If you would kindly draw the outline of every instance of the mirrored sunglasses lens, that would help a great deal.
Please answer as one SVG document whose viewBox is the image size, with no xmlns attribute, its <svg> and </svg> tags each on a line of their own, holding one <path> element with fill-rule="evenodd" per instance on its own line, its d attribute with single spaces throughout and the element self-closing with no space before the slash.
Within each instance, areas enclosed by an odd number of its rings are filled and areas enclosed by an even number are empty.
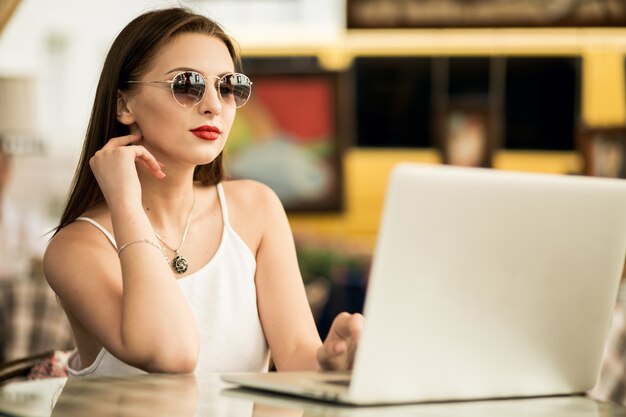
<svg viewBox="0 0 626 417">
<path fill-rule="evenodd" d="M 219 88 L 220 94 L 225 103 L 236 108 L 243 106 L 249 100 L 251 93 L 251 82 L 249 78 L 243 74 L 235 73 L 224 75 L 219 82 Z"/>
<path fill-rule="evenodd" d="M 177 75 L 174 79 L 172 85 L 172 91 L 177 102 L 186 107 L 191 107 L 200 102 L 204 95 L 206 86 L 205 81 L 201 74 L 194 72 L 185 72 Z"/>
</svg>

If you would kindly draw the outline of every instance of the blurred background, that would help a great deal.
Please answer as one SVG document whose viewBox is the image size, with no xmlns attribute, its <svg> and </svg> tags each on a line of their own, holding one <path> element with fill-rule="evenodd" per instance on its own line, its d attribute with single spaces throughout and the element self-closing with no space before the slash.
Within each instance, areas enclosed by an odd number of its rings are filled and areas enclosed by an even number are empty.
<svg viewBox="0 0 626 417">
<path fill-rule="evenodd" d="M 182 5 L 216 19 L 238 40 L 244 57 L 243 70 L 254 81 L 253 98 L 238 114 L 225 155 L 231 177 L 253 177 L 270 185 L 284 202 L 295 235 L 302 273 L 322 336 L 327 330 L 329 320 L 338 310 L 360 311 L 389 171 L 399 161 L 479 166 L 507 170 L 626 177 L 626 106 L 625 101 L 626 3 L 621 0 L 212 0 L 162 1 L 0 0 L 0 138 L 8 159 L 8 178 L 1 194 L 33 230 L 9 231 L 18 221 L 3 219 L 0 265 L 12 267 L 0 273 L 1 284 L 22 289 L 2 292 L 0 326 L 0 340 L 18 339 L 17 330 L 10 330 L 19 297 L 33 299 L 23 283 L 41 280 L 40 257 L 49 231 L 59 218 L 76 165 L 104 56 L 115 35 L 134 17 L 151 8 Z M 0 362 L 33 350 L 32 341 L 5 349 Z M 36 241 L 15 248 L 16 232 Z M 47 345 L 69 344 L 64 333 Z"/>
</svg>

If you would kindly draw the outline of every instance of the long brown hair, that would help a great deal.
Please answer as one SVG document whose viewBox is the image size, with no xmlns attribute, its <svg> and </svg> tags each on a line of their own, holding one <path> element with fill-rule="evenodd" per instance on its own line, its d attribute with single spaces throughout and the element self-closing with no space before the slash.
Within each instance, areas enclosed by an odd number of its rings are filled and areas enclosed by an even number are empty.
<svg viewBox="0 0 626 417">
<path fill-rule="evenodd" d="M 240 56 L 236 44 L 216 22 L 204 16 L 196 14 L 185 8 L 169 8 L 145 13 L 134 19 L 122 30 L 114 41 L 105 60 L 98 85 L 81 155 L 70 191 L 68 201 L 55 232 L 72 222 L 88 209 L 104 201 L 104 197 L 89 165 L 89 160 L 111 138 L 130 134 L 129 127 L 117 121 L 117 90 L 130 91 L 135 85 L 127 81 L 140 78 L 149 68 L 159 50 L 177 36 L 184 33 L 201 33 L 221 39 L 227 47 L 235 65 L 236 71 L 240 71 L 241 65 Z M 212 163 L 197 166 L 194 171 L 194 180 L 206 185 L 211 185 L 220 182 L 224 178 L 223 157 L 221 152 Z"/>
</svg>

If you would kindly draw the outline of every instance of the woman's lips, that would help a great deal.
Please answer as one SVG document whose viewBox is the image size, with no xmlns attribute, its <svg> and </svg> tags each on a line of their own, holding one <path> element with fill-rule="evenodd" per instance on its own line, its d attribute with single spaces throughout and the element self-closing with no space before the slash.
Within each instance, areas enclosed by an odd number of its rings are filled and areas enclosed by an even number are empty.
<svg viewBox="0 0 626 417">
<path fill-rule="evenodd" d="M 221 131 L 216 127 L 212 126 L 208 126 L 204 125 L 206 126 L 201 126 L 197 128 L 190 130 L 195 136 L 201 139 L 211 141 L 216 140 L 220 137 Z"/>
<path fill-rule="evenodd" d="M 193 134 L 199 138 L 204 140 L 208 140 L 212 141 L 218 139 L 220 135 L 218 132 L 212 131 L 191 131 Z"/>
</svg>

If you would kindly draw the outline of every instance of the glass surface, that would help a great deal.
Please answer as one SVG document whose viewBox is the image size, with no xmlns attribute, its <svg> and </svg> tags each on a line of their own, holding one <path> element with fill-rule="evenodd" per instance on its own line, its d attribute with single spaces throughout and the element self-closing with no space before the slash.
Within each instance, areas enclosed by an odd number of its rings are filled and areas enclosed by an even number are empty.
<svg viewBox="0 0 626 417">
<path fill-rule="evenodd" d="M 174 416 L 253 417 L 276 416 L 373 417 L 418 416 L 475 417 L 513 417 L 517 416 L 556 417 L 566 416 L 591 417 L 626 416 L 625 408 L 611 403 L 603 403 L 581 396 L 438 403 L 360 407 L 335 405 L 318 401 L 306 400 L 239 389 L 222 382 L 218 373 L 204 376 L 184 375 L 149 375 L 120 378 L 52 379 L 15 383 L 0 387 L 0 414 L 38 417 L 61 416 L 118 416 L 122 417 L 139 416 Z"/>
</svg>

